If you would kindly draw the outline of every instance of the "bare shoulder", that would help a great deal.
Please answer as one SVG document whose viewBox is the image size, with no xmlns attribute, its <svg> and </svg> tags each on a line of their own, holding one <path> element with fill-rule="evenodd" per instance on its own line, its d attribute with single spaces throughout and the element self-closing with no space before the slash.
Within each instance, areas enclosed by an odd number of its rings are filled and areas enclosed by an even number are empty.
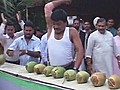
<svg viewBox="0 0 120 90">
<path fill-rule="evenodd" d="M 70 34 L 71 36 L 75 36 L 78 35 L 78 31 L 73 27 L 70 27 Z"/>
</svg>

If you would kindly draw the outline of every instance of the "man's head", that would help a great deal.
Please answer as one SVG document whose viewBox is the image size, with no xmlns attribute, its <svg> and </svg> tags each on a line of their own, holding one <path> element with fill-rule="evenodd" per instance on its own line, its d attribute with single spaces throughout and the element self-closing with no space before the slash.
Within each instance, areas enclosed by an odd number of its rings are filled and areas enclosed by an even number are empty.
<svg viewBox="0 0 120 90">
<path fill-rule="evenodd" d="M 51 18 L 53 22 L 53 27 L 55 31 L 55 33 L 59 34 L 60 33 L 64 31 L 66 26 L 67 26 L 67 14 L 64 10 L 60 9 L 55 9 L 57 10 L 54 10 L 51 16 Z"/>
<path fill-rule="evenodd" d="M 85 21 L 83 25 L 84 30 L 88 31 L 89 29 L 90 31 L 91 26 L 89 21 Z"/>
<path fill-rule="evenodd" d="M 37 36 L 40 40 L 43 34 L 40 30 L 39 26 L 38 28 L 37 26 L 35 29 L 35 36 Z"/>
<path fill-rule="evenodd" d="M 77 18 L 73 20 L 73 27 L 77 30 L 79 30 L 80 24 L 80 20 L 81 19 Z"/>
<path fill-rule="evenodd" d="M 5 26 L 5 32 L 9 37 L 13 38 L 14 37 L 15 29 L 14 25 L 10 22 L 7 22 Z"/>
<path fill-rule="evenodd" d="M 100 20 L 99 18 L 96 24 L 96 27 L 98 31 L 102 34 L 104 34 L 106 29 L 106 20 L 104 18 L 100 18 Z"/>
<path fill-rule="evenodd" d="M 114 19 L 110 18 L 112 19 L 109 19 L 107 20 L 107 24 L 108 28 L 109 28 L 113 27 L 115 22 L 114 23 Z"/>
<path fill-rule="evenodd" d="M 24 32 L 25 38 L 30 39 L 34 33 L 34 27 L 32 22 L 30 21 L 26 21 L 24 27 Z"/>
</svg>

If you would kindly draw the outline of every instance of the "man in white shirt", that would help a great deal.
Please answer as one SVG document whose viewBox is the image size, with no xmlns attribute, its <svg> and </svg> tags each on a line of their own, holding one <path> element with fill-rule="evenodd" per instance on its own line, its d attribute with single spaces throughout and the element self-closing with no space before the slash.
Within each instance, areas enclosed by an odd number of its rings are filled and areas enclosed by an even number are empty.
<svg viewBox="0 0 120 90">
<path fill-rule="evenodd" d="M 19 64 L 19 58 L 18 53 L 17 51 L 13 57 L 9 57 L 6 53 L 7 50 L 11 43 L 17 38 L 22 35 L 23 35 L 23 31 L 17 32 L 15 34 L 15 28 L 13 24 L 9 22 L 7 22 L 7 21 L 4 17 L 3 13 L 2 12 L 1 17 L 3 21 L 3 22 L 0 27 L 0 39 L 1 43 L 4 48 L 4 54 L 6 61 L 7 62 L 17 64 Z M 24 24 L 23 21 L 22 23 L 19 16 L 17 12 L 16 16 L 17 14 L 17 18 L 19 22 L 21 25 L 22 28 Z M 7 34 L 2 34 L 5 32 Z"/>
<path fill-rule="evenodd" d="M 113 74 L 113 59 L 114 61 L 113 56 L 115 56 L 116 57 L 118 61 L 118 65 L 120 66 L 120 56 L 118 51 L 117 50 L 116 45 L 114 41 L 113 36 L 110 32 L 106 30 L 106 20 L 104 18 L 100 18 L 97 22 L 96 26 L 97 30 L 90 34 L 89 39 L 88 37 L 88 41 L 86 53 L 87 69 L 90 74 L 94 73 L 95 72 L 101 72 L 106 73 L 104 74 L 108 77 Z"/>
<path fill-rule="evenodd" d="M 14 40 L 12 44 L 8 47 L 7 54 L 11 57 L 13 57 L 15 53 L 14 51 L 17 50 L 19 51 L 19 55 L 18 53 L 20 61 L 20 65 L 26 65 L 28 62 L 33 61 L 38 62 L 38 58 L 41 58 L 40 51 L 40 39 L 35 36 L 34 34 L 34 30 L 33 23 L 29 21 L 26 21 L 25 25 L 24 26 L 24 35 Z"/>
</svg>

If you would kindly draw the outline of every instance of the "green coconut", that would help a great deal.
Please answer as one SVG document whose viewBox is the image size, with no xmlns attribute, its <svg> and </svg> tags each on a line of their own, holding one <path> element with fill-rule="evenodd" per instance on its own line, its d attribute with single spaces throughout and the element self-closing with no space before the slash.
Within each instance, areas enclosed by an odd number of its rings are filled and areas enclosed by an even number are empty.
<svg viewBox="0 0 120 90">
<path fill-rule="evenodd" d="M 79 71 L 76 75 L 77 82 L 78 84 L 87 83 L 90 76 L 88 72 L 84 71 Z"/>
<path fill-rule="evenodd" d="M 3 54 L 1 54 L 0 57 L 0 65 L 3 65 L 5 63 L 5 59 Z"/>
<path fill-rule="evenodd" d="M 65 79 L 68 81 L 72 81 L 76 79 L 76 71 L 71 69 L 67 70 L 66 70 L 64 74 Z"/>
<path fill-rule="evenodd" d="M 29 62 L 28 62 L 25 67 L 26 69 L 29 73 L 33 73 L 34 71 L 34 67 L 37 63 L 33 61 Z"/>
<path fill-rule="evenodd" d="M 105 74 L 101 72 L 95 72 L 97 73 L 93 73 L 91 76 L 91 79 L 90 79 L 93 85 L 93 86 L 98 87 L 103 86 L 105 84 L 106 78 Z"/>
<path fill-rule="evenodd" d="M 46 66 L 43 64 L 36 64 L 34 67 L 34 72 L 36 72 L 38 74 L 42 74 L 43 71 Z"/>
<path fill-rule="evenodd" d="M 108 79 L 108 85 L 110 89 L 119 89 L 120 87 L 120 76 L 116 75 L 111 75 Z"/>
<path fill-rule="evenodd" d="M 57 66 L 59 67 L 54 67 L 51 73 L 53 74 L 51 75 L 55 78 L 63 78 L 64 76 L 64 72 L 67 70 L 63 67 L 61 67 Z"/>
<path fill-rule="evenodd" d="M 43 74 L 47 77 L 52 75 L 51 72 L 54 67 L 52 66 L 46 66 L 43 71 Z"/>
</svg>

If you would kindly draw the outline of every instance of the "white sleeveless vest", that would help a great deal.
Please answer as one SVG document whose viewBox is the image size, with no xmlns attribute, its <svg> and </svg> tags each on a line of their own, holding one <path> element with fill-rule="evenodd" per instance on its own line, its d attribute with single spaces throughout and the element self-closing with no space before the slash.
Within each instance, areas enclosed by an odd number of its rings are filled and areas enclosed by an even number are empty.
<svg viewBox="0 0 120 90">
<path fill-rule="evenodd" d="M 66 27 L 63 35 L 62 39 L 59 40 L 55 39 L 55 33 L 54 35 L 55 32 L 53 28 L 50 36 L 48 40 L 48 46 L 49 60 L 51 65 L 53 66 L 57 66 L 64 65 L 72 61 L 73 61 L 73 44 L 70 39 L 69 34 L 70 34 L 70 30 L 69 27 Z"/>
</svg>

